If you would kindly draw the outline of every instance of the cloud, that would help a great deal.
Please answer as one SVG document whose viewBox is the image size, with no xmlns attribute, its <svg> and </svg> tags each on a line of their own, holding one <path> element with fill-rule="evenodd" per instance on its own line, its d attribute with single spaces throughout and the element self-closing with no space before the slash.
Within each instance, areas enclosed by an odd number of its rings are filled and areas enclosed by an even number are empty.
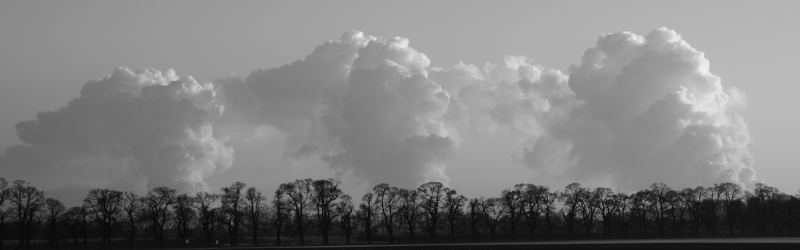
<svg viewBox="0 0 800 250">
<path fill-rule="evenodd" d="M 448 109 L 449 94 L 426 76 L 431 61 L 423 54 L 409 47 L 408 39 L 396 37 L 390 39 L 368 36 L 354 30 L 344 34 L 340 40 L 326 42 L 301 61 L 275 68 L 255 71 L 244 79 L 225 79 L 220 82 L 223 97 L 228 105 L 224 123 L 239 124 L 243 121 L 250 127 L 268 126 L 278 129 L 287 135 L 286 147 L 288 155 L 300 159 L 310 158 L 324 161 L 333 168 L 376 183 L 386 181 L 401 184 L 416 185 L 425 180 L 446 180 L 444 166 L 456 147 L 456 142 L 445 126 L 443 116 Z"/>
<path fill-rule="evenodd" d="M 709 72 L 709 62 L 702 53 L 693 48 L 673 30 L 659 28 L 644 36 L 626 32 L 602 35 L 598 40 L 596 46 L 586 51 L 580 64 L 573 66 L 569 79 L 569 87 L 574 91 L 576 100 L 582 103 L 561 126 L 554 127 L 558 143 L 545 143 L 532 148 L 529 154 L 536 155 L 540 149 L 546 152 L 559 148 L 568 151 L 576 164 L 563 169 L 563 174 L 575 178 L 608 177 L 617 185 L 625 187 L 639 187 L 659 180 L 675 186 L 706 185 L 712 182 L 730 181 L 750 185 L 754 180 L 753 159 L 748 150 L 749 136 L 745 122 L 739 113 L 744 103 L 743 94 L 732 88 L 724 88 L 719 77 Z"/>
<path fill-rule="evenodd" d="M 511 157 L 519 164 L 530 167 L 533 180 L 581 181 L 623 188 L 639 188 L 658 181 L 675 186 L 704 185 L 725 180 L 750 185 L 755 179 L 747 126 L 740 113 L 746 105 L 745 95 L 734 88 L 723 86 L 720 78 L 709 71 L 709 61 L 671 29 L 659 28 L 645 36 L 624 32 L 603 35 L 568 72 L 547 68 L 523 56 L 508 56 L 498 63 L 471 64 L 461 63 L 447 67 L 432 66 L 429 57 L 413 48 L 408 38 L 370 36 L 358 31 L 345 32 L 339 39 L 323 43 L 303 59 L 283 66 L 253 71 L 245 77 L 231 76 L 206 84 L 170 71 L 116 69 L 111 76 L 85 84 L 80 96 L 57 111 L 40 113 L 36 120 L 18 123 L 18 136 L 25 143 L 9 148 L 0 163 L 15 176 L 31 179 L 42 178 L 42 172 L 113 181 L 94 184 L 145 187 L 168 184 L 185 190 L 206 189 L 205 179 L 232 166 L 233 148 L 248 146 L 251 140 L 283 140 L 284 156 L 297 162 L 311 161 L 374 184 L 384 182 L 411 187 L 430 180 L 448 181 L 448 164 L 458 156 L 462 141 L 489 136 L 505 137 L 514 150 L 493 152 Z"/>
<path fill-rule="evenodd" d="M 156 186 L 172 186 L 186 191 L 206 188 L 204 179 L 214 173 L 228 168 L 232 163 L 232 150 L 214 135 L 211 119 L 222 112 L 222 106 L 216 100 L 213 86 L 209 83 L 201 83 L 190 77 L 181 77 L 171 70 L 165 72 L 149 69 L 134 72 L 126 68 L 118 68 L 109 76 L 99 80 L 86 82 L 79 96 L 57 111 L 38 113 L 36 120 L 19 122 L 16 126 L 19 138 L 25 143 L 6 150 L 5 164 L 24 178 L 34 181 L 42 178 L 44 183 L 50 175 L 59 173 L 79 179 L 84 175 L 114 180 L 105 183 L 89 182 L 98 185 L 113 185 L 141 190 Z"/>
</svg>

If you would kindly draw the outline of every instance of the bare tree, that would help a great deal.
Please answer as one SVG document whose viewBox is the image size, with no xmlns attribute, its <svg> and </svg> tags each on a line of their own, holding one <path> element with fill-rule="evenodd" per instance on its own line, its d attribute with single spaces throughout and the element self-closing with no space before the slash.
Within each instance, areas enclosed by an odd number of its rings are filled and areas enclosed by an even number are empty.
<svg viewBox="0 0 800 250">
<path fill-rule="evenodd" d="M 221 194 L 197 193 L 196 198 L 185 194 L 177 195 L 174 189 L 163 187 L 154 188 L 142 199 L 135 194 L 105 189 L 92 189 L 81 206 L 66 210 L 58 200 L 44 197 L 42 192 L 24 181 L 15 181 L 11 187 L 0 177 L 0 211 L 14 215 L 15 225 L 19 225 L 20 249 L 30 249 L 33 233 L 46 237 L 54 249 L 62 240 L 58 230 L 68 230 L 74 244 L 78 245 L 78 236 L 83 233 L 84 245 L 76 248 L 87 248 L 87 232 L 95 233 L 94 226 L 87 230 L 86 221 L 94 223 L 105 247 L 110 247 L 113 234 L 123 228 L 122 217 L 127 219 L 129 245 L 133 248 L 138 223 L 148 219 L 157 245 L 163 247 L 166 228 L 175 228 L 178 240 L 183 241 L 191 237 L 193 228 L 201 228 L 208 243 L 213 242 L 215 232 L 227 227 L 231 245 L 237 245 L 239 233 L 250 224 L 254 245 L 259 245 L 259 232 L 269 226 L 260 224 L 268 219 L 275 229 L 276 245 L 281 245 L 282 230 L 296 229 L 302 245 L 308 227 L 312 222 L 318 225 L 323 244 L 330 244 L 330 227 L 338 225 L 346 243 L 350 243 L 354 229 L 361 229 L 367 242 L 372 243 L 376 225 L 394 243 L 395 231 L 406 228 L 412 241 L 417 226 L 423 226 L 421 217 L 432 241 L 439 231 L 449 229 L 451 238 L 469 229 L 458 229 L 470 223 L 472 240 L 478 240 L 481 233 L 491 233 L 491 240 L 496 240 L 499 227 L 513 240 L 518 220 L 528 224 L 532 239 L 543 216 L 550 238 L 554 230 L 572 235 L 576 223 L 585 231 L 585 237 L 593 237 L 601 225 L 605 237 L 614 237 L 621 230 L 620 236 L 629 237 L 628 230 L 638 230 L 642 237 L 664 237 L 671 222 L 673 235 L 677 236 L 693 227 L 694 236 L 713 236 L 726 218 L 730 237 L 737 222 L 742 228 L 741 235 L 747 235 L 746 229 L 756 229 L 759 234 L 787 235 L 800 232 L 800 197 L 780 192 L 777 188 L 759 182 L 751 193 L 734 183 L 721 183 L 708 187 L 686 188 L 678 192 L 661 183 L 656 183 L 629 196 L 623 193 L 614 193 L 608 188 L 587 189 L 576 183 L 568 184 L 562 192 L 551 192 L 547 187 L 530 184 L 518 184 L 501 192 L 499 197 L 487 199 L 469 199 L 438 182 L 425 183 L 415 190 L 397 188 L 385 183 L 375 186 L 365 194 L 357 212 L 350 197 L 341 190 L 339 181 L 332 179 L 313 180 L 304 179 L 282 184 L 275 192 L 275 198 L 270 205 L 264 204 L 265 196 L 254 187 L 245 190 L 245 184 L 238 182 L 221 189 Z M 707 233 L 699 233 L 701 224 L 706 227 Z M 50 229 L 46 232 L 35 232 L 38 227 Z M 552 215 L 556 208 L 560 208 L 559 215 Z M 295 226 L 286 226 L 292 218 Z M 221 206 L 215 208 L 218 199 Z"/>
<path fill-rule="evenodd" d="M 635 218 L 638 223 L 637 226 L 639 230 L 641 237 L 646 237 L 647 231 L 648 220 L 647 216 L 650 205 L 651 195 L 649 190 L 640 190 L 634 194 L 630 197 L 631 205 L 632 218 Z"/>
<path fill-rule="evenodd" d="M 481 198 L 476 198 L 470 199 L 468 205 L 470 221 L 471 230 L 472 238 L 473 240 L 477 240 L 477 231 L 479 220 L 484 217 L 483 210 L 483 206 L 484 200 L 481 196 Z"/>
<path fill-rule="evenodd" d="M 416 239 L 415 238 L 415 231 L 419 220 L 420 214 L 420 207 L 421 203 L 417 190 L 400 189 L 399 191 L 401 198 L 401 202 L 400 211 L 402 220 L 405 224 L 409 235 L 412 240 Z"/>
<path fill-rule="evenodd" d="M 19 227 L 19 243 L 22 248 L 27 249 L 31 249 L 30 240 L 35 230 L 35 226 L 39 223 L 38 213 L 43 209 L 45 200 L 44 192 L 39 190 L 25 181 L 21 180 L 16 180 L 11 187 L 7 190 L 8 194 L 8 198 L 11 204 L 11 209 L 16 212 L 16 220 Z"/>
<path fill-rule="evenodd" d="M 149 191 L 146 196 L 142 200 L 146 210 L 146 214 L 151 223 L 152 230 L 155 242 L 159 246 L 164 246 L 164 236 L 165 228 L 169 219 L 169 207 L 175 202 L 176 190 L 168 187 L 156 187 Z"/>
<path fill-rule="evenodd" d="M 532 184 L 517 184 L 514 189 L 520 190 L 521 194 L 522 204 L 523 207 L 522 212 L 526 220 L 528 226 L 531 239 L 535 236 L 535 232 L 538 218 L 541 212 L 541 207 L 543 203 L 544 194 L 543 192 L 547 190 L 545 188 Z"/>
<path fill-rule="evenodd" d="M 694 188 L 686 188 L 681 191 L 681 196 L 683 196 L 690 214 L 692 222 L 692 229 L 694 237 L 699 235 L 700 225 L 702 218 L 702 200 L 706 198 L 707 193 L 707 189 L 701 186 L 698 186 Z"/>
<path fill-rule="evenodd" d="M 784 214 L 786 209 L 781 204 L 791 201 L 788 195 L 781 192 L 775 187 L 760 183 L 755 186 L 755 201 L 752 205 L 758 208 L 755 216 L 759 229 L 759 235 L 767 233 L 767 226 L 772 225 L 771 234 L 778 235 L 782 234 L 783 227 L 789 223 L 787 218 Z"/>
<path fill-rule="evenodd" d="M 310 202 L 312 189 L 312 179 L 303 179 L 301 180 L 297 180 L 293 182 L 283 184 L 279 187 L 286 196 L 287 194 L 289 203 L 294 213 L 294 219 L 296 228 L 301 244 L 305 244 L 305 223 L 304 219 L 307 206 Z"/>
<path fill-rule="evenodd" d="M 323 179 L 321 180 L 317 180 L 312 183 L 313 190 L 311 194 L 311 201 L 316 209 L 317 219 L 323 238 L 323 244 L 329 244 L 329 230 L 331 224 L 337 215 L 333 213 L 336 211 L 334 207 L 336 201 L 343 195 L 343 191 L 339 187 L 340 181 L 333 179 Z"/>
<path fill-rule="evenodd" d="M 485 215 L 485 223 L 490 232 L 492 241 L 496 240 L 496 230 L 504 213 L 506 210 L 503 205 L 503 202 L 501 198 L 487 198 L 482 204 L 482 214 Z"/>
<path fill-rule="evenodd" d="M 274 196 L 272 203 L 273 217 L 273 226 L 275 229 L 276 245 L 281 245 L 281 234 L 283 227 L 284 222 L 288 216 L 289 210 L 289 205 L 288 196 L 284 192 L 283 186 L 275 191 Z"/>
<path fill-rule="evenodd" d="M 61 215 L 64 211 L 65 207 L 59 200 L 52 198 L 47 198 L 45 201 L 45 205 L 47 212 L 48 219 L 49 239 L 51 245 L 57 248 L 58 240 L 58 228 L 59 220 Z"/>
<path fill-rule="evenodd" d="M 77 246 L 78 244 L 78 237 L 80 233 L 80 229 L 82 220 L 82 208 L 78 206 L 72 207 L 62 214 L 61 219 L 67 227 L 68 230 L 73 241 L 73 244 Z"/>
<path fill-rule="evenodd" d="M 258 230 L 260 222 L 260 216 L 263 211 L 262 203 L 265 199 L 261 192 L 254 187 L 249 187 L 246 191 L 245 199 L 247 203 L 248 216 L 250 220 L 252 237 L 253 245 L 258 246 Z"/>
<path fill-rule="evenodd" d="M 221 199 L 222 211 L 224 215 L 225 224 L 227 225 L 231 246 L 238 246 L 238 239 L 242 215 L 243 200 L 242 193 L 246 185 L 241 182 L 235 182 L 229 186 L 221 188 Z"/>
<path fill-rule="evenodd" d="M 345 239 L 345 244 L 350 244 L 353 225 L 353 221 L 354 207 L 352 203 L 352 198 L 348 195 L 345 194 L 340 198 L 338 203 L 336 206 L 336 212 L 339 216 L 339 225 L 344 233 Z"/>
<path fill-rule="evenodd" d="M 706 222 L 708 234 L 715 237 L 717 230 L 717 217 L 718 213 L 719 205 L 722 195 L 722 189 L 719 184 L 715 184 L 711 187 L 707 187 L 708 198 L 704 200 L 706 211 Z"/>
<path fill-rule="evenodd" d="M 106 246 L 110 246 L 112 236 L 121 210 L 122 192 L 114 190 L 104 189 L 92 189 L 84 201 L 93 215 L 93 217 L 100 227 L 102 234 L 103 244 Z"/>
<path fill-rule="evenodd" d="M 462 213 L 462 210 L 467 199 L 465 196 L 457 194 L 456 190 L 451 189 L 446 193 L 445 208 L 445 212 L 447 221 L 450 227 L 450 234 L 452 239 L 455 239 L 456 224 L 458 220 Z"/>
<path fill-rule="evenodd" d="M 435 239 L 439 219 L 443 208 L 446 202 L 446 194 L 449 189 L 439 182 L 429 182 L 421 185 L 417 190 L 422 202 L 422 208 L 426 214 L 426 225 L 429 235 L 432 240 Z"/>
<path fill-rule="evenodd" d="M 591 237 L 594 226 L 594 222 L 596 218 L 596 213 L 599 207 L 599 200 L 596 193 L 586 188 L 581 188 L 578 194 L 578 210 L 581 216 L 581 218 L 586 238 Z"/>
<path fill-rule="evenodd" d="M 668 186 L 663 183 L 655 183 L 650 186 L 649 191 L 649 202 L 651 206 L 651 210 L 655 220 L 658 230 L 658 236 L 660 237 L 664 236 L 664 232 L 668 210 L 670 202 L 669 203 L 668 194 L 671 190 Z"/>
<path fill-rule="evenodd" d="M 559 197 L 563 204 L 561 215 L 567 227 L 568 234 L 571 238 L 573 236 L 574 224 L 576 220 L 582 192 L 585 190 L 579 183 L 574 182 L 567 185 L 564 190 Z"/>
<path fill-rule="evenodd" d="M 557 192 L 551 192 L 548 187 L 543 186 L 541 192 L 541 199 L 540 197 L 541 204 L 540 208 L 542 212 L 545 219 L 545 223 L 547 230 L 548 237 L 552 239 L 553 233 L 553 227 L 551 219 L 553 211 L 555 210 L 555 203 L 559 198 L 560 194 Z"/>
<path fill-rule="evenodd" d="M 610 235 L 612 218 L 617 205 L 617 200 L 613 199 L 614 195 L 613 191 L 609 188 L 597 187 L 594 192 L 599 203 L 599 214 L 602 219 L 602 224 L 604 237 L 609 237 Z"/>
<path fill-rule="evenodd" d="M 759 235 L 766 233 L 766 228 L 769 222 L 771 216 L 772 210 L 776 210 L 773 207 L 777 200 L 780 195 L 780 191 L 776 188 L 770 186 L 763 183 L 757 183 L 754 190 L 754 201 L 753 205 L 757 208 L 756 215 L 756 222 Z M 771 224 L 779 224 L 774 219 Z"/>
<path fill-rule="evenodd" d="M 358 214 L 363 224 L 363 231 L 368 244 L 372 242 L 372 219 L 375 212 L 375 207 L 374 203 L 375 197 L 374 193 L 368 192 L 363 195 L 362 199 L 362 203 L 359 205 L 359 209 Z"/>
<path fill-rule="evenodd" d="M 87 246 L 88 230 L 87 225 L 88 217 L 89 217 L 87 205 L 85 203 L 80 206 L 81 210 L 80 209 L 81 218 L 81 222 L 82 242 L 83 246 Z"/>
<path fill-rule="evenodd" d="M 384 227 L 389 237 L 390 244 L 394 242 L 393 231 L 393 227 L 394 217 L 398 208 L 398 203 L 402 197 L 401 196 L 397 187 L 392 187 L 385 183 L 374 186 L 372 190 L 375 195 L 375 201 L 376 207 L 381 214 Z"/>
<path fill-rule="evenodd" d="M 136 225 L 140 219 L 137 214 L 142 207 L 140 197 L 134 193 L 130 192 L 124 192 L 122 200 L 122 210 L 126 215 L 129 227 L 128 231 L 129 247 L 133 248 L 136 235 Z"/>
<path fill-rule="evenodd" d="M 630 219 L 628 215 L 629 215 L 630 211 L 630 200 L 628 195 L 624 193 L 617 193 L 612 196 L 614 207 L 614 214 L 618 225 L 621 230 L 622 234 L 623 235 L 627 236 L 628 224 Z"/>
<path fill-rule="evenodd" d="M 191 234 L 191 224 L 195 217 L 196 217 L 196 213 L 193 207 L 193 203 L 194 199 L 186 194 L 181 194 L 175 197 L 175 201 L 172 206 L 175 216 L 175 225 L 178 230 L 178 237 L 180 244 L 185 244 L 187 240 Z"/>
<path fill-rule="evenodd" d="M 202 229 L 206 241 L 206 245 L 213 245 L 214 229 L 214 220 L 216 217 L 215 210 L 212 209 L 213 207 L 219 199 L 220 196 L 218 194 L 203 192 L 198 192 L 194 198 L 194 206 L 199 212 L 199 217 L 200 225 Z"/>
<path fill-rule="evenodd" d="M 6 211 L 4 208 L 8 195 L 7 187 L 8 189 L 8 183 L 6 179 L 0 177 L 0 249 L 3 249 L 4 245 L 5 233 L 5 221 Z"/>
<path fill-rule="evenodd" d="M 733 225 L 734 221 L 733 214 L 733 208 L 735 201 L 739 200 L 742 193 L 742 189 L 739 185 L 734 183 L 726 182 L 727 183 L 722 183 L 717 187 L 722 195 L 724 199 L 726 210 L 727 223 L 728 227 L 729 235 L 733 237 Z"/>
<path fill-rule="evenodd" d="M 673 235 L 677 237 L 680 233 L 681 225 L 683 222 L 685 212 L 683 200 L 678 191 L 674 190 L 670 190 L 667 194 L 668 208 L 668 213 L 673 225 Z"/>
<path fill-rule="evenodd" d="M 520 219 L 523 215 L 524 207 L 524 202 L 521 188 L 524 186 L 520 185 L 516 185 L 514 189 L 507 189 L 502 191 L 500 198 L 503 204 L 504 212 L 506 216 L 507 225 L 509 229 L 509 233 L 512 240 L 514 240 L 516 236 L 516 228 L 518 223 Z"/>
</svg>

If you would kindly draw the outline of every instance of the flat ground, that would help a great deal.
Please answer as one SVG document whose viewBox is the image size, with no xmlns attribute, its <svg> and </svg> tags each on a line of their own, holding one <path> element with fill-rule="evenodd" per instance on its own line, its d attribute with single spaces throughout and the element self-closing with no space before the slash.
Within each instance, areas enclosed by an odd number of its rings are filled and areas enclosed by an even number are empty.
<svg viewBox="0 0 800 250">
<path fill-rule="evenodd" d="M 319 248 L 328 249 L 367 249 L 380 248 L 403 249 L 683 249 L 800 249 L 800 237 L 783 237 L 779 238 L 739 238 L 665 239 L 599 240 L 551 241 L 523 242 L 493 242 L 471 243 L 447 243 L 425 244 L 401 244 L 385 245 L 377 244 L 369 245 L 305 246 L 279 247 L 248 247 L 226 248 L 227 249 L 315 249 Z M 218 248 L 192 248 L 196 250 L 209 250 Z"/>
</svg>

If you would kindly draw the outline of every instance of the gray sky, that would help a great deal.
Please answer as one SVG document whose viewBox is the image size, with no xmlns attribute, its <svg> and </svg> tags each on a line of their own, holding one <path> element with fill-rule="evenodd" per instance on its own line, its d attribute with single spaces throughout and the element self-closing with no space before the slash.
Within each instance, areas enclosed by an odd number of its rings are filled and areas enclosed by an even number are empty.
<svg viewBox="0 0 800 250">
<path fill-rule="evenodd" d="M 233 74 L 245 77 L 253 70 L 275 67 L 301 59 L 325 41 L 338 39 L 346 31 L 356 29 L 371 35 L 386 37 L 400 36 L 409 38 L 412 47 L 428 56 L 432 66 L 448 67 L 460 62 L 482 65 L 486 62 L 501 62 L 504 55 L 524 55 L 547 68 L 559 69 L 567 74 L 570 65 L 579 64 L 584 50 L 594 47 L 600 34 L 627 31 L 642 35 L 662 26 L 673 29 L 710 61 L 712 73 L 720 77 L 724 86 L 734 86 L 747 95 L 747 106 L 741 114 L 747 122 L 752 140 L 749 146 L 754 158 L 757 178 L 793 194 L 796 189 L 796 157 L 800 152 L 794 141 L 800 134 L 797 129 L 799 100 L 793 96 L 797 89 L 792 78 L 800 40 L 795 31 L 800 25 L 796 1 L 417 1 L 67 1 L 1 1 L 0 6 L 0 140 L 0 149 L 19 144 L 14 127 L 17 122 L 35 119 L 37 112 L 56 110 L 78 95 L 85 81 L 108 76 L 118 65 L 137 70 L 148 66 L 160 70 L 175 69 L 179 75 L 190 75 L 204 83 Z M 491 195 L 518 182 L 536 180 L 529 169 L 513 162 L 508 155 L 490 153 L 492 145 L 505 142 L 478 137 L 478 146 L 461 146 L 461 153 L 452 160 L 446 171 L 452 185 L 470 195 Z M 236 147 L 236 161 L 228 171 L 208 177 L 209 186 L 216 188 L 238 179 L 270 190 L 282 182 L 314 173 L 320 177 L 329 173 L 321 163 L 290 167 L 281 143 L 267 140 Z M 47 186 L 58 188 L 58 176 Z"/>
</svg>

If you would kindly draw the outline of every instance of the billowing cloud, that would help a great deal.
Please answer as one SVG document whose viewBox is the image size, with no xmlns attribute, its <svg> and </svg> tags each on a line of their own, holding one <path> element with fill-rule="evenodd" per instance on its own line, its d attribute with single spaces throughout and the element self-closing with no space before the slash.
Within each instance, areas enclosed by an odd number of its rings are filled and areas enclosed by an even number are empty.
<svg viewBox="0 0 800 250">
<path fill-rule="evenodd" d="M 427 180 L 447 180 L 443 169 L 457 144 L 444 123 L 444 114 L 448 111 L 449 95 L 438 83 L 428 79 L 429 58 L 410 47 L 406 38 L 381 38 L 368 36 L 353 30 L 344 34 L 340 40 L 328 42 L 320 46 L 303 60 L 276 68 L 255 71 L 245 79 L 223 79 L 220 83 L 228 108 L 224 123 L 239 124 L 244 121 L 250 127 L 269 126 L 277 129 L 287 135 L 287 154 L 299 159 L 309 158 L 321 160 L 336 169 L 373 182 L 389 182 L 411 185 Z"/>
<path fill-rule="evenodd" d="M 745 104 L 744 93 L 722 85 L 721 79 L 709 71 L 709 61 L 671 29 L 659 28 L 644 37 L 628 32 L 603 35 L 567 73 L 539 65 L 524 56 L 508 56 L 500 63 L 471 64 L 463 63 L 448 67 L 434 67 L 427 56 L 413 48 L 406 37 L 383 38 L 349 30 L 337 40 L 325 42 L 300 61 L 274 68 L 257 70 L 244 77 L 234 76 L 203 84 L 189 77 L 178 77 L 173 71 L 161 72 L 149 69 L 137 72 L 121 68 L 106 78 L 86 84 L 79 97 L 57 111 L 41 113 L 36 120 L 19 123 L 18 133 L 24 144 L 8 149 L 1 164 L 22 174 L 22 166 L 60 171 L 67 168 L 76 173 L 99 170 L 130 186 L 178 185 L 187 190 L 205 188 L 204 180 L 213 173 L 227 169 L 233 161 L 233 148 L 270 130 L 282 134 L 285 157 L 299 162 L 312 161 L 372 183 L 386 182 L 409 187 L 430 180 L 447 181 L 447 167 L 464 141 L 476 135 L 506 137 L 516 150 L 499 152 L 530 168 L 532 179 L 596 182 L 623 188 L 638 188 L 657 181 L 680 187 L 728 180 L 749 185 L 756 177 L 748 147 L 749 137 L 747 126 L 740 113 Z"/>
<path fill-rule="evenodd" d="M 56 174 L 81 179 L 81 175 L 86 175 L 86 181 L 93 184 L 119 186 L 141 190 L 145 187 L 165 185 L 187 190 L 206 189 L 204 179 L 215 172 L 226 170 L 232 163 L 232 150 L 214 135 L 211 119 L 222 112 L 222 106 L 216 100 L 213 85 L 198 82 L 191 77 L 181 77 L 171 70 L 164 72 L 148 69 L 135 72 L 125 68 L 118 68 L 108 77 L 86 83 L 79 96 L 57 111 L 39 113 L 35 120 L 24 121 L 17 124 L 18 137 L 26 144 L 13 147 L 6 151 L 5 160 L 11 171 L 20 173 L 20 177 L 35 181 L 44 177 L 51 178 Z M 100 184 L 90 179 L 99 175 L 108 182 Z"/>
<path fill-rule="evenodd" d="M 597 45 L 584 53 L 581 63 L 572 68 L 568 85 L 581 105 L 573 110 L 563 125 L 553 127 L 554 140 L 536 144 L 528 154 L 533 160 L 548 156 L 543 152 L 568 152 L 574 164 L 561 169 L 563 175 L 575 178 L 608 178 L 618 186 L 639 187 L 659 180 L 675 186 L 697 185 L 723 181 L 750 184 L 754 179 L 753 161 L 748 149 L 749 137 L 746 124 L 739 113 L 745 102 L 743 94 L 733 88 L 724 88 L 719 77 L 709 71 L 709 62 L 702 53 L 693 48 L 674 31 L 661 27 L 644 36 L 626 32 L 602 35 L 597 41 Z"/>
</svg>

